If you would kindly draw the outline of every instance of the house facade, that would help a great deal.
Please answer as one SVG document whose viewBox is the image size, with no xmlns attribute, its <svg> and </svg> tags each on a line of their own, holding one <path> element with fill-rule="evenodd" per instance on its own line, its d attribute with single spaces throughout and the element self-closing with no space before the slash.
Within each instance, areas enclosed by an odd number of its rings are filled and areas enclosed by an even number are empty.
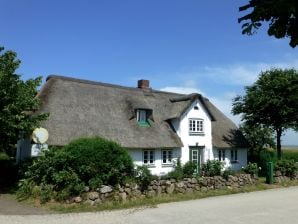
<svg viewBox="0 0 298 224">
<path fill-rule="evenodd" d="M 49 113 L 49 119 L 43 123 L 43 127 L 47 129 L 49 133 L 48 145 L 62 146 L 77 138 L 84 137 L 100 136 L 117 142 L 127 149 L 135 164 L 148 166 L 152 173 L 158 175 L 164 175 L 173 169 L 175 163 L 179 158 L 183 164 L 192 160 L 198 167 L 207 161 L 216 159 L 224 162 L 225 166 L 236 171 L 247 164 L 247 151 L 246 142 L 235 124 L 214 106 L 208 99 L 197 93 L 187 95 L 165 92 L 151 89 L 148 80 L 139 80 L 136 88 L 120 86 L 53 75 L 48 77 L 38 96 L 43 103 L 38 113 Z"/>
</svg>

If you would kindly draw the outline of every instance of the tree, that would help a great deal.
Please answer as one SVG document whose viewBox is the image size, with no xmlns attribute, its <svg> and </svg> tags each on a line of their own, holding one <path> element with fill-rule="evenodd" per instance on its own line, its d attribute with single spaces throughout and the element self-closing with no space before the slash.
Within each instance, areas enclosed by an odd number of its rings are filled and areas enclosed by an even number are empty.
<svg viewBox="0 0 298 224">
<path fill-rule="evenodd" d="M 244 22 L 242 25 L 242 34 L 252 35 L 261 27 L 264 22 L 269 22 L 268 35 L 278 38 L 290 37 L 290 46 L 294 48 L 298 45 L 298 0 L 250 0 L 249 3 L 243 6 L 239 7 L 240 12 L 249 10 L 253 10 L 245 16 L 239 18 L 238 21 L 239 23 Z"/>
<path fill-rule="evenodd" d="M 47 114 L 31 115 L 32 112 L 38 109 L 40 102 L 36 97 L 37 93 L 37 88 L 41 83 L 41 77 L 37 77 L 36 79 L 30 79 L 26 81 L 21 80 L 20 76 L 15 73 L 21 62 L 17 58 L 17 54 L 12 51 L 4 51 L 4 47 L 0 47 L 0 123 L 0 150 L 4 150 L 11 153 L 11 149 L 14 148 L 21 133 L 29 133 L 33 128 L 38 126 L 39 122 L 47 118 Z"/>
<path fill-rule="evenodd" d="M 269 128 L 265 127 L 261 125 L 257 126 L 256 125 L 252 126 L 247 124 L 248 123 L 243 123 L 240 127 L 240 129 L 248 143 L 249 143 L 250 147 L 249 151 L 250 159 L 253 159 L 255 156 L 258 157 L 260 153 L 265 147 L 269 147 L 274 148 L 275 144 L 273 136 L 273 131 Z"/>
<path fill-rule="evenodd" d="M 233 114 L 242 114 L 242 120 L 250 126 L 262 126 L 273 129 L 276 134 L 276 147 L 278 158 L 281 158 L 281 137 L 284 130 L 290 128 L 297 128 L 298 112 L 298 103 L 297 99 L 298 93 L 298 72 L 293 69 L 271 69 L 260 74 L 259 78 L 252 86 L 246 87 L 246 94 L 243 96 L 237 96 L 233 101 L 233 106 L 232 110 Z"/>
</svg>

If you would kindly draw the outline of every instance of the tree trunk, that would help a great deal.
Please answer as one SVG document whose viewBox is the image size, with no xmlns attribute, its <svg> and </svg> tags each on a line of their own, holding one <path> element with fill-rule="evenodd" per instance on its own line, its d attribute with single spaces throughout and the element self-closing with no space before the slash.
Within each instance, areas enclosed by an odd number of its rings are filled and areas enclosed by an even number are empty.
<svg viewBox="0 0 298 224">
<path fill-rule="evenodd" d="M 276 130 L 277 144 L 277 148 L 276 146 L 278 160 L 282 159 L 281 158 L 281 140 L 282 130 L 281 128 L 277 128 Z"/>
</svg>

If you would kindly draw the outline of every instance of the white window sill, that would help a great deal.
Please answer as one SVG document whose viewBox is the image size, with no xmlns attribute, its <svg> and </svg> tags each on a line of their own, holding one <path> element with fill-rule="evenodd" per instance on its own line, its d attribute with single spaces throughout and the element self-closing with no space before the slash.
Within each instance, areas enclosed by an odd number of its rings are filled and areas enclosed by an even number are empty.
<svg viewBox="0 0 298 224">
<path fill-rule="evenodd" d="M 197 136 L 201 135 L 199 136 L 202 136 L 206 134 L 203 132 L 189 132 L 189 135 Z"/>
<path fill-rule="evenodd" d="M 143 165 L 147 166 L 149 168 L 155 168 L 157 166 L 154 164 L 147 164 L 143 163 Z"/>
<path fill-rule="evenodd" d="M 167 163 L 163 163 L 162 166 L 163 167 L 173 167 L 173 164 L 172 163 L 168 163 L 167 165 Z"/>
</svg>

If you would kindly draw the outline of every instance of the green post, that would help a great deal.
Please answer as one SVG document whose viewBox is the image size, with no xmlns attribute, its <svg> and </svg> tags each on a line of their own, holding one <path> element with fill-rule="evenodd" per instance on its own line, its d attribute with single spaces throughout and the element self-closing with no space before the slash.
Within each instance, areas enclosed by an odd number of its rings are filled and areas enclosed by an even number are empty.
<svg viewBox="0 0 298 224">
<path fill-rule="evenodd" d="M 273 162 L 268 162 L 267 166 L 267 170 L 266 181 L 268 184 L 273 184 Z"/>
</svg>

